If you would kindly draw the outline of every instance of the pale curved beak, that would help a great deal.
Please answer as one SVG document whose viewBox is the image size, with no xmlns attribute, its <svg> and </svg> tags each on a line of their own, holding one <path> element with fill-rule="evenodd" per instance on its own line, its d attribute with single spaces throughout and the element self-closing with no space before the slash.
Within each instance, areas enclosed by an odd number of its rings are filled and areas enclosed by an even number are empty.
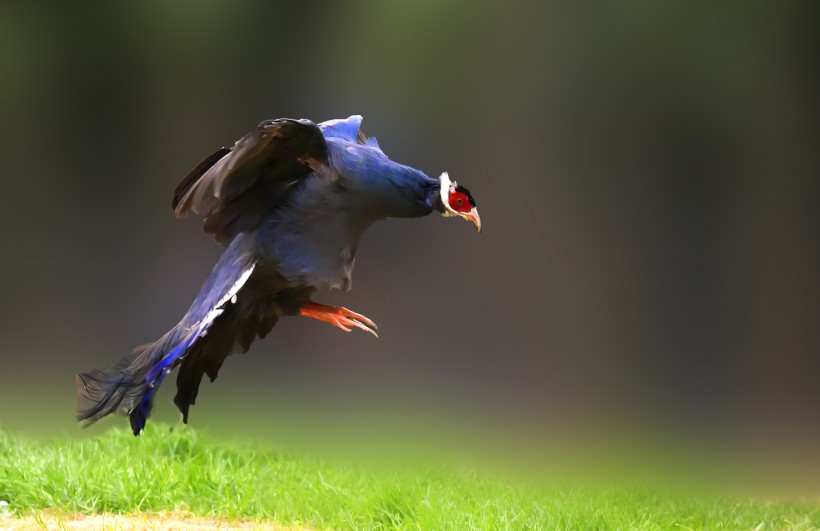
<svg viewBox="0 0 820 531">
<path fill-rule="evenodd" d="M 472 208 L 470 212 L 466 213 L 460 213 L 459 215 L 465 219 L 473 223 L 476 228 L 478 233 L 482 232 L 481 231 L 481 220 L 476 208 Z"/>
</svg>

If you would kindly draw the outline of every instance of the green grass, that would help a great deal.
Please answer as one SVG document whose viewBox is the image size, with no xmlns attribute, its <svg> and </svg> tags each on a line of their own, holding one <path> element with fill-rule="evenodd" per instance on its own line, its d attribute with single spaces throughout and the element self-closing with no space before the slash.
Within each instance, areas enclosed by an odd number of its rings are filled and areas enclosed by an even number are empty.
<svg viewBox="0 0 820 531">
<path fill-rule="evenodd" d="M 621 487 L 548 485 L 531 481 L 517 481 L 498 473 L 472 467 L 449 465 L 366 466 L 343 460 L 313 457 L 252 444 L 226 443 L 191 429 L 156 425 L 139 439 L 120 429 L 86 440 L 35 441 L 0 432 L 0 501 L 8 501 L 7 510 L 20 514 L 43 509 L 81 513 L 155 511 L 185 509 L 199 515 L 254 518 L 306 525 L 313 528 L 360 529 L 807 529 L 820 528 L 820 505 L 812 502 L 782 501 L 768 502 L 741 497 L 694 495 L 633 484 Z"/>
</svg>

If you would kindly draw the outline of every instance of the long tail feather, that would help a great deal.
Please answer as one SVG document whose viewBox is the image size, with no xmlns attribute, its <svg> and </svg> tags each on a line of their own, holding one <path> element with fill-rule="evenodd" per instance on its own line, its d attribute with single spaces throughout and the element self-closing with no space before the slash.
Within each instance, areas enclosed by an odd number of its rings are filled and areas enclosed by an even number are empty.
<svg viewBox="0 0 820 531">
<path fill-rule="evenodd" d="M 121 407 L 124 414 L 130 410 L 130 405 L 141 398 L 148 384 L 131 369 L 135 356 L 125 357 L 105 369 L 98 369 L 76 375 L 77 397 L 77 418 L 88 425 L 105 416 L 115 412 Z"/>
<path fill-rule="evenodd" d="M 78 419 L 88 425 L 112 413 L 128 414 L 134 435 L 139 435 L 152 411 L 155 392 L 169 372 L 179 366 L 192 346 L 205 336 L 212 325 L 237 299 L 237 294 L 253 273 L 255 266 L 251 256 L 234 247 L 224 253 L 186 315 L 179 324 L 157 341 L 107 367 L 80 374 L 76 378 Z"/>
<path fill-rule="evenodd" d="M 181 326 L 177 326 L 156 342 L 121 359 L 108 367 L 80 374 L 76 376 L 78 418 L 87 426 L 108 415 L 117 412 L 124 415 L 130 415 L 132 428 L 136 436 L 141 431 L 151 410 L 154 391 L 160 384 L 166 373 L 162 371 L 156 374 L 155 367 L 165 359 L 165 353 L 177 351 L 181 348 L 186 348 L 190 341 Z"/>
</svg>

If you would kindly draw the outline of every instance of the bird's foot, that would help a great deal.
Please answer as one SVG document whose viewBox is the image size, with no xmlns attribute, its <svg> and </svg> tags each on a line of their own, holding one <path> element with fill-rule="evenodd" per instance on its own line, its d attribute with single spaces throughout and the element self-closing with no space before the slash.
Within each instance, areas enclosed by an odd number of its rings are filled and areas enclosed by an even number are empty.
<svg viewBox="0 0 820 531">
<path fill-rule="evenodd" d="M 375 331 L 378 327 L 373 321 L 362 315 L 351 311 L 346 308 L 325 305 L 311 302 L 299 309 L 299 315 L 312 318 L 328 323 L 349 333 L 353 327 L 358 328 L 371 334 L 378 338 L 377 334 Z"/>
</svg>

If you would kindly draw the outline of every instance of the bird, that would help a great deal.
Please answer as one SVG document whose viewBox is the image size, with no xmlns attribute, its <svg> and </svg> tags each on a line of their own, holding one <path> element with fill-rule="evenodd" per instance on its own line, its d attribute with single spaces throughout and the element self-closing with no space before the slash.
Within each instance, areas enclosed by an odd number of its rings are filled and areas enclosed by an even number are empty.
<svg viewBox="0 0 820 531">
<path fill-rule="evenodd" d="M 282 317 L 300 316 L 316 319 L 348 332 L 357 329 L 377 337 L 377 325 L 370 319 L 349 309 L 313 302 L 313 295 L 335 289 L 349 291 L 358 244 L 365 231 L 376 221 L 388 218 L 419 218 L 437 212 L 444 217 L 466 219 L 480 232 L 481 221 L 471 192 L 444 173 L 433 179 L 420 170 L 392 161 L 375 140 L 361 131 L 362 115 L 353 116 L 321 122 L 287 118 L 265 120 L 229 148 L 222 147 L 197 165 L 179 182 L 173 194 L 172 207 L 178 219 L 192 212 L 202 218 L 204 231 L 226 247 L 184 316 L 178 324 L 153 343 L 142 345 L 109 366 L 76 375 L 77 418 L 85 427 L 115 412 L 128 417 L 134 436 L 141 434 L 152 411 L 156 391 L 169 373 L 178 369 L 174 402 L 186 424 L 204 374 L 213 382 L 228 355 L 247 352 L 255 338 L 265 338 Z"/>
</svg>

